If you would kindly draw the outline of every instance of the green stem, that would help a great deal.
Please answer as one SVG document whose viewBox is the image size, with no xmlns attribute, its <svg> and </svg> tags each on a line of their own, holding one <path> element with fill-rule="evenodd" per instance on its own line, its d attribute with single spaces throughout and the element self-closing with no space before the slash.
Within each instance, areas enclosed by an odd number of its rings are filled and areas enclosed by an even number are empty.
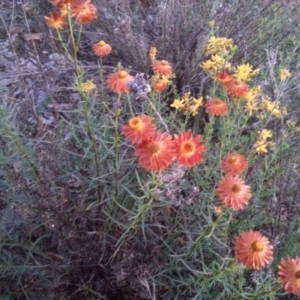
<svg viewBox="0 0 300 300">
<path fill-rule="evenodd" d="M 88 103 L 88 97 L 84 96 L 86 95 L 81 94 L 81 96 L 83 104 L 83 109 L 86 122 L 87 133 L 90 140 L 92 144 L 93 155 L 94 157 L 94 161 L 96 169 L 97 187 L 97 196 L 99 203 L 101 200 L 101 188 L 99 183 L 98 180 L 100 176 L 100 164 L 98 160 L 98 154 L 96 142 L 94 137 L 94 133 L 92 127 L 90 123 L 89 113 L 88 110 L 89 110 Z"/>
</svg>

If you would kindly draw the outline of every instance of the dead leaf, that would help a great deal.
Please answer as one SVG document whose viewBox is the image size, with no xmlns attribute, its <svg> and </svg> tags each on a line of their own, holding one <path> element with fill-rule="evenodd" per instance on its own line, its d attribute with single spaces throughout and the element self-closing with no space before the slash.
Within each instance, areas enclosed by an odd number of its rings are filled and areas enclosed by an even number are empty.
<svg viewBox="0 0 300 300">
<path fill-rule="evenodd" d="M 43 32 L 39 33 L 35 33 L 25 34 L 23 36 L 26 41 L 35 40 L 40 40 L 40 41 L 45 37 L 45 33 Z"/>
</svg>

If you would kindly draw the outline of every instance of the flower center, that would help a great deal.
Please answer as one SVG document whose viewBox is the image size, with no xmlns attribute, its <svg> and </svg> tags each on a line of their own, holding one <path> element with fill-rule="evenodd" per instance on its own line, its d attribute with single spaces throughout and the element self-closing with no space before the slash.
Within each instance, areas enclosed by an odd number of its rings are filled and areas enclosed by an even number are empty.
<svg viewBox="0 0 300 300">
<path fill-rule="evenodd" d="M 195 146 L 193 142 L 189 141 L 185 142 L 184 142 L 181 148 L 183 154 L 187 156 L 193 155 L 195 152 Z"/>
<path fill-rule="evenodd" d="M 85 14 L 89 14 L 90 10 L 89 6 L 85 4 L 83 4 L 80 8 L 80 13 Z"/>
<path fill-rule="evenodd" d="M 101 46 L 103 46 L 107 43 L 105 41 L 101 40 L 101 42 L 100 40 L 98 44 Z"/>
<path fill-rule="evenodd" d="M 220 99 L 216 99 L 215 102 L 216 105 L 220 105 L 224 102 Z"/>
<path fill-rule="evenodd" d="M 228 160 L 229 163 L 231 164 L 235 164 L 237 160 L 237 158 L 235 157 L 230 157 Z"/>
<path fill-rule="evenodd" d="M 251 245 L 252 250 L 255 252 L 259 252 L 263 251 L 264 247 L 264 244 L 260 241 L 254 241 Z"/>
<path fill-rule="evenodd" d="M 233 193 L 237 193 L 236 194 L 240 192 L 241 190 L 241 186 L 237 184 L 233 184 L 231 189 Z"/>
<path fill-rule="evenodd" d="M 160 148 L 159 144 L 154 142 L 155 143 L 150 143 L 148 146 L 148 150 L 149 154 L 153 156 L 157 154 L 158 153 L 159 153 Z"/>
<path fill-rule="evenodd" d="M 164 60 L 161 60 L 161 65 L 165 66 L 169 64 L 168 61 Z"/>
<path fill-rule="evenodd" d="M 128 75 L 129 74 L 125 71 L 119 71 L 118 73 L 118 77 L 122 79 L 127 77 Z"/>
<path fill-rule="evenodd" d="M 131 119 L 130 118 L 129 124 L 130 128 L 134 130 L 139 130 L 141 129 L 143 124 L 141 120 L 139 119 L 141 118 L 136 117 Z"/>
<path fill-rule="evenodd" d="M 300 271 L 297 271 L 295 274 L 295 278 L 298 279 L 300 279 Z"/>
</svg>

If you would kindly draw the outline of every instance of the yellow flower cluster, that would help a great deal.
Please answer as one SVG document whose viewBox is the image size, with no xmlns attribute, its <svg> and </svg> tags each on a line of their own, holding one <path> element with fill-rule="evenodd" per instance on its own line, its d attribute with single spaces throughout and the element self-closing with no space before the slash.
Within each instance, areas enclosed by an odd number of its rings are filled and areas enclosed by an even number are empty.
<svg viewBox="0 0 300 300">
<path fill-rule="evenodd" d="M 223 57 L 219 55 L 213 55 L 210 59 L 202 63 L 200 66 L 203 70 L 208 71 L 208 72 L 211 71 L 214 73 L 216 73 L 224 69 L 229 70 L 231 69 L 231 64 Z"/>
<path fill-rule="evenodd" d="M 269 97 L 265 96 L 262 100 L 258 100 L 262 98 L 261 90 L 261 86 L 253 86 L 244 97 L 244 99 L 246 102 L 243 108 L 248 112 L 251 117 L 255 111 L 259 111 L 259 115 L 257 116 L 261 119 L 264 119 L 265 117 L 270 115 L 274 117 L 282 117 L 286 115 L 287 114 L 287 110 L 284 106 L 283 107 L 279 101 L 272 101 Z"/>
<path fill-rule="evenodd" d="M 237 47 L 233 45 L 233 39 L 221 38 L 213 36 L 209 39 L 206 49 L 206 55 L 218 54 L 222 56 L 225 56 L 235 51 Z"/>
<path fill-rule="evenodd" d="M 291 129 L 292 129 L 293 132 L 299 132 L 300 130 L 300 128 L 295 121 L 291 120 L 287 120 L 286 122 L 288 127 Z"/>
<path fill-rule="evenodd" d="M 207 45 L 205 54 L 207 55 L 211 55 L 210 59 L 202 63 L 200 66 L 202 68 L 206 71 L 216 73 L 220 72 L 222 70 L 229 70 L 231 69 L 231 65 L 228 61 L 233 53 L 236 49 L 237 47 L 233 45 L 233 40 L 231 39 L 224 38 L 220 38 L 212 36 L 209 40 Z"/>
<path fill-rule="evenodd" d="M 190 114 L 194 116 L 198 114 L 199 113 L 199 109 L 203 104 L 203 97 L 196 98 L 192 97 L 191 98 L 190 92 L 188 92 L 183 95 L 181 99 L 175 99 L 173 103 L 170 106 L 178 110 L 184 111 L 185 113 Z"/>
<path fill-rule="evenodd" d="M 82 83 L 79 84 L 79 91 L 82 93 L 87 93 L 91 91 L 92 90 L 96 89 L 96 86 L 92 80 L 87 80 L 86 82 Z"/>
<path fill-rule="evenodd" d="M 251 81 L 252 77 L 256 76 L 259 72 L 259 69 L 257 69 L 253 70 L 253 67 L 249 64 L 241 64 L 234 69 L 234 77 L 244 82 L 246 82 Z"/>
<path fill-rule="evenodd" d="M 270 130 L 264 129 L 260 131 L 258 131 L 258 138 L 254 146 L 258 154 L 266 153 L 268 152 L 267 147 L 270 147 L 275 145 L 273 142 L 267 141 L 267 139 L 272 137 L 272 133 Z"/>
<path fill-rule="evenodd" d="M 268 97 L 265 97 L 262 101 L 262 107 L 265 111 L 269 112 L 272 116 L 277 117 L 281 117 L 286 115 L 287 113 L 287 111 L 285 107 L 280 108 L 280 102 L 278 101 L 270 101 L 272 100 Z"/>
</svg>

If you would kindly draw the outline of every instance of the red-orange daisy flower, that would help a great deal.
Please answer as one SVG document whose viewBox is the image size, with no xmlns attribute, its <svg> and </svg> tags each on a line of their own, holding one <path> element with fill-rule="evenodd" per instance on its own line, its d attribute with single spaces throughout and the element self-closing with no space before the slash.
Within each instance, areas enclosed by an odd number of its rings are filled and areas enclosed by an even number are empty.
<svg viewBox="0 0 300 300">
<path fill-rule="evenodd" d="M 255 269 L 257 270 L 263 268 L 273 260 L 273 247 L 268 239 L 259 232 L 251 230 L 247 231 L 241 233 L 239 237 L 236 238 L 234 242 L 235 256 L 242 264 L 251 269 Z"/>
<path fill-rule="evenodd" d="M 102 40 L 93 45 L 93 50 L 95 54 L 101 56 L 105 56 L 111 53 L 112 49 L 112 47 L 104 41 Z"/>
<path fill-rule="evenodd" d="M 161 131 L 157 131 L 152 134 L 149 140 L 142 143 L 136 145 L 135 155 L 139 157 L 139 164 L 147 170 L 158 171 L 165 169 L 170 165 L 173 159 L 174 150 L 173 145 L 172 137 L 167 133 L 162 133 Z"/>
<path fill-rule="evenodd" d="M 212 115 L 217 116 L 221 116 L 226 114 L 228 110 L 228 106 L 227 106 L 226 102 L 218 98 L 214 98 L 207 101 L 206 105 L 205 103 L 206 111 Z"/>
<path fill-rule="evenodd" d="M 236 175 L 243 172 L 248 166 L 247 159 L 243 155 L 235 153 L 230 153 L 223 158 L 221 162 L 221 170 L 226 173 L 232 175 Z"/>
<path fill-rule="evenodd" d="M 53 12 L 49 17 L 45 16 L 46 22 L 49 27 L 52 28 L 59 30 L 63 29 L 63 27 L 67 24 L 63 15 L 58 12 Z"/>
<path fill-rule="evenodd" d="M 225 89 L 228 94 L 235 97 L 242 98 L 246 95 L 249 90 L 249 86 L 245 83 L 237 79 L 232 79 L 230 82 L 225 85 Z"/>
<path fill-rule="evenodd" d="M 222 85 L 225 85 L 229 83 L 233 78 L 228 72 L 224 71 L 221 72 L 216 75 L 216 81 Z"/>
<path fill-rule="evenodd" d="M 117 93 L 127 93 L 129 92 L 128 83 L 133 80 L 134 80 L 134 77 L 132 76 L 127 72 L 123 70 L 120 70 L 120 71 L 113 73 L 108 76 L 107 83 L 110 89 Z"/>
<path fill-rule="evenodd" d="M 138 144 L 148 140 L 151 136 L 155 129 L 155 125 L 153 124 L 152 123 L 153 118 L 150 117 L 145 115 L 142 115 L 131 118 L 128 123 L 122 127 L 122 133 L 125 137 L 126 140 L 130 140 L 134 144 Z"/>
<path fill-rule="evenodd" d="M 250 192 L 250 187 L 240 178 L 238 176 L 228 175 L 221 179 L 217 186 L 216 191 L 220 199 L 226 207 L 230 207 L 235 210 L 242 209 L 249 203 L 249 199 L 253 196 Z"/>
<path fill-rule="evenodd" d="M 83 1 L 79 1 L 74 3 L 71 8 L 72 13 L 72 17 L 76 17 L 76 20 L 81 23 L 87 23 L 91 21 L 93 19 L 97 18 L 96 12 L 96 8 L 93 4 L 89 3 L 92 1 L 88 0 L 84 1 L 84 0 Z"/>
<path fill-rule="evenodd" d="M 282 259 L 278 268 L 279 268 L 279 272 L 278 273 L 282 286 L 288 293 L 292 293 L 300 297 L 300 259 L 299 257 L 293 258 L 287 257 L 286 259 Z"/>
<path fill-rule="evenodd" d="M 179 135 L 175 134 L 174 146 L 175 154 L 175 159 L 177 159 L 179 165 L 186 165 L 191 167 L 203 161 L 203 153 L 207 150 L 205 146 L 204 142 L 201 141 L 201 136 L 199 135 L 193 136 L 192 131 L 190 130 Z"/>
<path fill-rule="evenodd" d="M 173 70 L 171 65 L 170 65 L 168 61 L 164 60 L 157 60 L 152 64 L 152 68 L 154 72 L 159 74 L 162 75 L 168 76 L 172 74 Z"/>
</svg>

